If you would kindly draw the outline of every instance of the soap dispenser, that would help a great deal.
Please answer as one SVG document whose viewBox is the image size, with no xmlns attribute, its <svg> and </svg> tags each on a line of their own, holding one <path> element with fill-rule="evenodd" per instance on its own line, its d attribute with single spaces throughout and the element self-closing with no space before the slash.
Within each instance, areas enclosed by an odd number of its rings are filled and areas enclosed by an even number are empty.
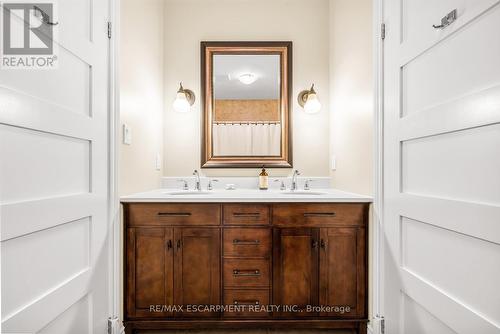
<svg viewBox="0 0 500 334">
<path fill-rule="evenodd" d="M 268 188 L 268 174 L 265 169 L 263 165 L 262 168 L 262 170 L 260 174 L 259 175 L 259 189 L 262 190 L 267 190 Z"/>
</svg>

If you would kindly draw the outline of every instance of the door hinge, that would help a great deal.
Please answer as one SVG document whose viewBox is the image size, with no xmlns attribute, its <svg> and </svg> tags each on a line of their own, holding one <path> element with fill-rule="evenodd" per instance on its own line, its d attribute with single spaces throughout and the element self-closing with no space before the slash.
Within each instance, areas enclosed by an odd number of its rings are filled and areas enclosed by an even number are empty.
<svg viewBox="0 0 500 334">
<path fill-rule="evenodd" d="M 385 23 L 382 23 L 381 26 L 381 39 L 384 40 L 386 36 L 386 27 Z"/>
<path fill-rule="evenodd" d="M 108 320 L 107 333 L 110 334 L 120 334 L 124 333 L 124 328 L 120 321 L 118 317 L 109 317 Z"/>
<path fill-rule="evenodd" d="M 383 334 L 385 334 L 385 319 L 384 317 L 380 315 L 376 315 L 373 319 L 372 324 L 372 328 L 374 333 Z"/>
<path fill-rule="evenodd" d="M 110 40 L 112 36 L 112 24 L 113 23 L 109 22 L 107 24 L 107 35 Z"/>
</svg>

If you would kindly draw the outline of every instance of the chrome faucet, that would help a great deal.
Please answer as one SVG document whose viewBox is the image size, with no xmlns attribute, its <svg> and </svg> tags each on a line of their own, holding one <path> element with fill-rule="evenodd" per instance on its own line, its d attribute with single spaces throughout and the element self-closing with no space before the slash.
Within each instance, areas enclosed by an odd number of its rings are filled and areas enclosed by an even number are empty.
<svg viewBox="0 0 500 334">
<path fill-rule="evenodd" d="M 286 186 L 283 180 L 277 179 L 275 179 L 274 182 L 280 182 L 281 180 L 280 186 L 280 190 L 284 191 L 285 189 L 286 191 Z"/>
<path fill-rule="evenodd" d="M 301 175 L 299 171 L 297 170 L 295 170 L 293 174 L 292 179 L 291 189 L 292 191 L 297 190 L 298 186 L 297 188 L 297 180 L 296 182 L 297 175 Z"/>
<path fill-rule="evenodd" d="M 183 190 L 189 190 L 188 183 L 185 179 L 180 179 L 176 181 L 181 182 L 183 182 Z"/>
<path fill-rule="evenodd" d="M 194 170 L 193 174 L 196 178 L 195 183 L 195 190 L 201 191 L 201 185 L 199 173 L 197 170 Z"/>
<path fill-rule="evenodd" d="M 310 190 L 310 183 L 314 181 L 313 179 L 308 179 L 305 181 L 304 188 L 302 189 L 306 190 Z"/>
<path fill-rule="evenodd" d="M 219 180 L 217 179 L 210 179 L 207 186 L 207 190 L 213 190 L 213 186 L 212 183 L 215 182 L 219 182 Z"/>
</svg>

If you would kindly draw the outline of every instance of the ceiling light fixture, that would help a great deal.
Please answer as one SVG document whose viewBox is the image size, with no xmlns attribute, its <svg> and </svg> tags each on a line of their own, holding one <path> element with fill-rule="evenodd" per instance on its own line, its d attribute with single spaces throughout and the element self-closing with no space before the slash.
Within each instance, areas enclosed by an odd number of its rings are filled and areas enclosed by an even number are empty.
<svg viewBox="0 0 500 334">
<path fill-rule="evenodd" d="M 238 78 L 240 82 L 244 84 L 249 85 L 253 83 L 258 79 L 256 75 L 252 73 L 247 73 L 240 75 L 239 78 Z"/>
</svg>

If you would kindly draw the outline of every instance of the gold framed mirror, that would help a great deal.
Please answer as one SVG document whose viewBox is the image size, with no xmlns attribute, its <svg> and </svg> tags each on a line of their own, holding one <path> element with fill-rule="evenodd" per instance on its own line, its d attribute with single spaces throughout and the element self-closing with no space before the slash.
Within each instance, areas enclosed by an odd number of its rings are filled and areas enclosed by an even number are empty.
<svg viewBox="0 0 500 334">
<path fill-rule="evenodd" d="M 288 168 L 292 167 L 291 112 L 292 55 L 292 42 L 201 42 L 202 139 L 201 168 L 238 168 L 267 166 Z"/>
</svg>

